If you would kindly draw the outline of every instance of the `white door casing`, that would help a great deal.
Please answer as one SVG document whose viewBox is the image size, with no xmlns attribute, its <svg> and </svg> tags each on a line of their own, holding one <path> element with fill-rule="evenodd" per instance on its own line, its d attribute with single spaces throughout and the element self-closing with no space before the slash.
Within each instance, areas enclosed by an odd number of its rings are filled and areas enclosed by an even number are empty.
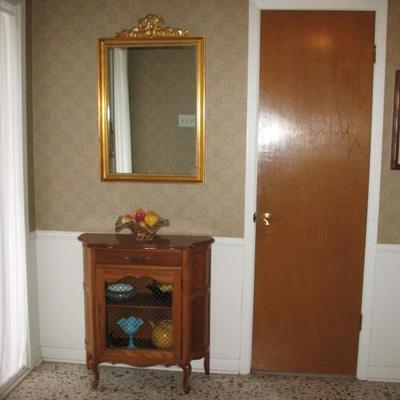
<svg viewBox="0 0 400 400">
<path fill-rule="evenodd" d="M 255 227 L 252 217 L 256 209 L 257 155 L 257 129 L 259 85 L 260 14 L 263 9 L 291 10 L 355 10 L 376 11 L 375 28 L 376 60 L 374 67 L 372 111 L 370 163 L 367 222 L 362 301 L 363 328 L 360 333 L 358 354 L 357 373 L 357 379 L 367 379 L 371 331 L 374 275 L 374 269 L 377 244 L 380 186 L 384 104 L 385 68 L 387 13 L 387 0 L 249 0 L 248 78 L 247 105 L 247 132 L 246 157 L 244 243 L 244 258 L 242 300 L 242 316 L 240 360 L 240 373 L 245 374 L 250 372 L 251 362 L 254 285 Z"/>
</svg>

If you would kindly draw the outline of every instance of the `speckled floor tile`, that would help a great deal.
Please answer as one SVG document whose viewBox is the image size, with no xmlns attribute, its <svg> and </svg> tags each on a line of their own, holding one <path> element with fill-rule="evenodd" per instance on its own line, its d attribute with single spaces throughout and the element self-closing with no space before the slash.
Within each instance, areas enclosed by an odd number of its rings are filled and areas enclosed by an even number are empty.
<svg viewBox="0 0 400 400">
<path fill-rule="evenodd" d="M 108 367 L 104 366 L 100 367 L 100 383 L 97 390 L 90 389 L 91 373 L 82 365 L 59 363 L 42 363 L 8 396 L 6 400 L 47 400 L 60 399 L 83 400 L 95 399 L 102 400 L 171 400 L 180 398 L 184 400 L 202 399 L 235 400 L 348 400 L 400 400 L 400 383 L 362 382 L 347 378 L 340 378 L 248 375 L 244 376 L 213 374 L 209 376 L 194 372 L 191 377 L 191 391 L 187 396 L 183 392 L 181 386 L 181 373 L 177 372 Z"/>
</svg>

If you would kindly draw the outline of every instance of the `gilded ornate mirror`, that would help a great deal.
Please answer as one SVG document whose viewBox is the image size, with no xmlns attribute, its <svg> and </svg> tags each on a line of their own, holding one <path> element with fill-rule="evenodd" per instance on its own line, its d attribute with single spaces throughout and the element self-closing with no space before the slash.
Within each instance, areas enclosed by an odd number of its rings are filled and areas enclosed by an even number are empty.
<svg viewBox="0 0 400 400">
<path fill-rule="evenodd" d="M 187 31 L 177 28 L 165 27 L 163 19 L 154 15 L 148 15 L 138 21 L 138 25 L 129 30 L 125 30 L 117 34 L 115 38 L 99 39 L 99 114 L 101 157 L 101 180 L 149 181 L 166 182 L 203 182 L 204 159 L 204 37 L 187 37 Z"/>
</svg>

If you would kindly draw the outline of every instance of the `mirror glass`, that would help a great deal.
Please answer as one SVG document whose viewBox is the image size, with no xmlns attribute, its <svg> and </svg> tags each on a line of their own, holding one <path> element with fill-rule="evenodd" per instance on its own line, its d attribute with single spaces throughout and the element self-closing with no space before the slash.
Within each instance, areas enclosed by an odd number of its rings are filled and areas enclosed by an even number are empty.
<svg viewBox="0 0 400 400">
<path fill-rule="evenodd" d="M 112 48 L 108 49 L 109 69 L 108 83 L 110 100 L 109 109 L 109 167 L 111 173 L 159 174 L 182 175 L 194 175 L 196 171 L 196 54 L 194 46 L 181 47 L 135 48 Z"/>
<path fill-rule="evenodd" d="M 101 50 L 100 81 L 100 121 L 102 156 L 102 180 L 175 181 L 201 182 L 203 178 L 203 107 L 203 77 L 202 38 L 186 39 L 159 41 L 160 43 L 130 40 L 114 39 L 109 43 L 100 41 Z"/>
</svg>

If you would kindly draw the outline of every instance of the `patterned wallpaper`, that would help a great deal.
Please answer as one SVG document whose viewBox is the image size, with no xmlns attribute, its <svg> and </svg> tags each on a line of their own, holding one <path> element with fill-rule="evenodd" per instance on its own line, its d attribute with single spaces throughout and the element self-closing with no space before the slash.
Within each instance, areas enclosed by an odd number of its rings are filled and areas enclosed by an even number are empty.
<svg viewBox="0 0 400 400">
<path fill-rule="evenodd" d="M 35 187 L 36 229 L 51 230 L 96 231 L 112 232 L 116 216 L 140 206 L 158 211 L 161 215 L 170 219 L 171 226 L 161 231 L 165 233 L 204 233 L 223 236 L 243 236 L 246 117 L 246 91 L 248 0 L 67 0 L 32 0 L 32 59 L 33 63 L 32 78 L 34 171 Z M 111 37 L 117 32 L 136 24 L 137 20 L 148 13 L 160 14 L 168 25 L 186 28 L 191 36 L 205 35 L 206 41 L 206 163 L 205 184 L 161 184 L 100 181 L 97 111 L 97 83 L 98 75 L 97 38 Z"/>
<path fill-rule="evenodd" d="M 28 124 L 28 134 L 33 132 L 34 140 L 29 146 L 30 155 L 34 151 L 35 196 L 30 199 L 31 229 L 91 231 L 112 231 L 115 216 L 138 206 L 155 209 L 171 220 L 171 226 L 164 233 L 208 233 L 216 235 L 239 236 L 243 234 L 247 49 L 247 0 L 115 0 L 111 2 L 104 0 L 32 0 L 33 37 L 32 107 L 29 111 L 29 81 L 28 86 L 28 123 L 33 114 L 33 127 Z M 192 36 L 206 35 L 206 183 L 201 185 L 101 182 L 99 169 L 97 114 L 97 38 L 111 36 L 117 31 L 130 27 L 141 17 L 151 12 L 163 16 L 167 24 L 189 29 Z M 394 71 L 400 68 L 400 1 L 389 0 L 385 109 L 379 236 L 379 243 L 400 243 L 400 172 L 389 169 L 393 102 Z M 33 190 L 32 175 L 29 188 Z"/>
<path fill-rule="evenodd" d="M 400 243 L 400 171 L 390 169 L 390 159 L 392 132 L 393 104 L 394 96 L 394 85 L 395 71 L 400 68 L 400 1 L 396 0 L 389 0 L 388 25 L 386 68 L 384 120 L 384 128 L 383 151 L 381 182 L 380 213 L 379 220 L 379 230 L 378 243 Z"/>
</svg>

